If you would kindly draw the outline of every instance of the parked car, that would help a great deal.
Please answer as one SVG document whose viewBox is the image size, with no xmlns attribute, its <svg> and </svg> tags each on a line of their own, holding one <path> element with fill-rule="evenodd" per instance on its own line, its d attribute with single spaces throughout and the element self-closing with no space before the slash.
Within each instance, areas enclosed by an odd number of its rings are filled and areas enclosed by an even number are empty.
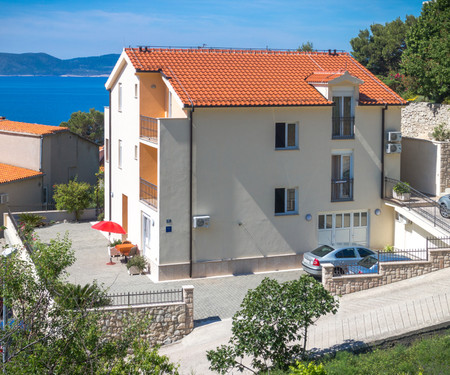
<svg viewBox="0 0 450 375">
<path fill-rule="evenodd" d="M 445 218 L 450 218 L 450 193 L 439 198 L 438 202 L 441 216 Z"/>
<path fill-rule="evenodd" d="M 335 266 L 334 271 L 334 275 L 342 275 L 350 272 L 348 270 L 355 268 L 356 272 L 351 273 L 368 273 L 377 272 L 378 253 L 370 249 L 357 245 L 348 245 L 341 247 L 335 247 L 327 245 L 323 245 L 310 252 L 304 253 L 302 264 L 304 271 L 312 275 L 317 276 L 322 276 L 322 263 L 330 263 Z M 399 261 L 412 260 L 409 257 L 394 253 L 388 252 L 379 252 L 380 261 Z M 377 262 L 373 263 L 372 259 L 367 258 L 372 257 Z"/>
<path fill-rule="evenodd" d="M 356 266 L 359 261 L 367 256 L 373 255 L 377 259 L 377 253 L 367 248 L 357 245 L 347 245 L 343 247 L 334 247 L 327 245 L 323 245 L 310 252 L 304 253 L 302 264 L 304 271 L 315 276 L 322 276 L 322 268 L 321 263 L 332 263 L 335 267 L 335 274 L 345 274 L 345 265 L 354 265 Z"/>
</svg>

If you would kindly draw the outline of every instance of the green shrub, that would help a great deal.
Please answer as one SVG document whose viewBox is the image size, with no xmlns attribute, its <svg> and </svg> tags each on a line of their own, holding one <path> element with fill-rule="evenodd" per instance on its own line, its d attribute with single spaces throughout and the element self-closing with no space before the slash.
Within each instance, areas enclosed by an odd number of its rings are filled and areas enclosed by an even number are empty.
<svg viewBox="0 0 450 375">
<path fill-rule="evenodd" d="M 323 364 L 315 365 L 314 363 L 310 362 L 307 366 L 302 363 L 297 361 L 296 363 L 296 367 L 292 366 L 290 366 L 290 375 L 327 375 L 327 373 L 324 368 Z"/>
<path fill-rule="evenodd" d="M 393 188 L 394 192 L 395 192 L 398 194 L 404 194 L 409 193 L 411 192 L 411 188 L 409 183 L 407 182 L 398 182 Z"/>
<path fill-rule="evenodd" d="M 19 223 L 22 224 L 29 225 L 34 228 L 36 227 L 43 226 L 44 224 L 45 217 L 37 214 L 29 213 L 23 213 L 19 214 Z"/>
<path fill-rule="evenodd" d="M 88 308 L 106 306 L 111 303 L 105 292 L 94 282 L 93 284 L 87 284 L 83 286 L 69 283 L 63 285 L 56 291 L 55 301 L 65 308 L 70 309 L 76 309 L 81 307 Z"/>
<path fill-rule="evenodd" d="M 392 245 L 386 245 L 383 250 L 385 252 L 394 252 L 394 246 Z"/>
<path fill-rule="evenodd" d="M 142 256 L 137 255 L 132 257 L 131 258 L 127 263 L 126 265 L 128 269 L 133 266 L 134 266 L 140 270 L 141 272 L 146 268 L 147 264 L 147 263 L 146 259 Z"/>
<path fill-rule="evenodd" d="M 117 245 L 122 244 L 122 240 L 121 239 L 117 239 L 113 241 L 112 240 L 109 244 L 109 247 L 115 247 Z"/>
<path fill-rule="evenodd" d="M 444 123 L 442 123 L 437 126 L 434 129 L 432 133 L 432 137 L 437 141 L 448 141 L 450 138 L 450 130 L 446 129 Z"/>
<path fill-rule="evenodd" d="M 86 208 L 88 208 L 91 202 L 91 194 L 92 186 L 85 182 L 78 182 L 76 179 L 71 181 L 67 184 L 59 184 L 54 186 L 55 190 L 53 197 L 56 203 L 56 208 L 59 210 L 66 210 L 70 213 L 74 212 L 77 221 L 80 219 L 83 212 Z"/>
</svg>

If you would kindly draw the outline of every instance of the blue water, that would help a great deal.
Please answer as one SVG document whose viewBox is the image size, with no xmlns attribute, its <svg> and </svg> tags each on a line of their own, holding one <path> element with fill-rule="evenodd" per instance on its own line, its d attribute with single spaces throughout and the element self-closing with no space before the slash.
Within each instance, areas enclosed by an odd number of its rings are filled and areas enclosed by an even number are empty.
<svg viewBox="0 0 450 375">
<path fill-rule="evenodd" d="M 108 77 L 70 77 L 12 76 L 0 76 L 0 116 L 4 116 L 9 120 L 58 126 L 62 122 L 68 120 L 73 112 L 82 111 L 89 111 L 90 107 L 103 112 L 105 106 L 109 106 L 109 95 L 104 85 Z"/>
</svg>

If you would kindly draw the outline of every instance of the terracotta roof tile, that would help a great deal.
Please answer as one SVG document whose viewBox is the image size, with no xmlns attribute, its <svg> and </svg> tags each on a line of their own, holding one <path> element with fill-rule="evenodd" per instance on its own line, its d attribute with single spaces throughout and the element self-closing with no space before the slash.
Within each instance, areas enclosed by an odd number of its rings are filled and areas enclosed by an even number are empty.
<svg viewBox="0 0 450 375">
<path fill-rule="evenodd" d="M 0 120 L 0 131 L 5 131 L 21 133 L 41 135 L 50 134 L 63 131 L 67 131 L 69 129 L 66 127 L 52 126 L 46 125 L 27 123 L 20 122 L 7 120 Z"/>
<path fill-rule="evenodd" d="M 43 172 L 36 171 L 29 169 L 10 165 L 6 164 L 0 163 L 0 184 L 5 183 L 22 180 L 43 175 Z"/>
<path fill-rule="evenodd" d="M 337 72 L 333 72 L 317 71 L 319 72 L 315 72 L 308 77 L 306 78 L 306 82 L 311 83 L 325 83 L 343 75 L 344 71 Z"/>
<path fill-rule="evenodd" d="M 168 77 L 173 87 L 182 101 L 187 106 L 248 106 L 331 105 L 307 80 L 313 73 L 318 71 L 339 73 L 345 71 L 365 82 L 360 87 L 359 104 L 407 104 L 404 100 L 385 85 L 347 53 L 332 54 L 316 52 L 312 53 L 264 50 L 260 51 L 251 50 L 191 49 L 127 48 L 125 50 L 135 69 L 142 72 L 161 72 Z"/>
</svg>

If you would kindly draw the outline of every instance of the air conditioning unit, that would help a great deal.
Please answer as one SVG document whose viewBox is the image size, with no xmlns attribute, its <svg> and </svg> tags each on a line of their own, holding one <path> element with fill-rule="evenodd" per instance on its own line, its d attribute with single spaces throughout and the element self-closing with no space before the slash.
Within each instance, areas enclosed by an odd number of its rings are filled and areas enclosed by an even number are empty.
<svg viewBox="0 0 450 375">
<path fill-rule="evenodd" d="M 386 153 L 390 154 L 393 153 L 401 153 L 402 148 L 401 144 L 393 144 L 391 143 L 386 145 Z"/>
<path fill-rule="evenodd" d="M 8 203 L 8 194 L 4 193 L 6 194 L 0 194 L 0 204 L 4 204 Z"/>
<path fill-rule="evenodd" d="M 208 228 L 210 223 L 210 216 L 194 216 L 193 219 L 193 228 Z"/>
<path fill-rule="evenodd" d="M 387 140 L 390 142 L 400 142 L 402 138 L 402 136 L 401 132 L 391 131 L 389 132 L 387 132 Z"/>
</svg>

